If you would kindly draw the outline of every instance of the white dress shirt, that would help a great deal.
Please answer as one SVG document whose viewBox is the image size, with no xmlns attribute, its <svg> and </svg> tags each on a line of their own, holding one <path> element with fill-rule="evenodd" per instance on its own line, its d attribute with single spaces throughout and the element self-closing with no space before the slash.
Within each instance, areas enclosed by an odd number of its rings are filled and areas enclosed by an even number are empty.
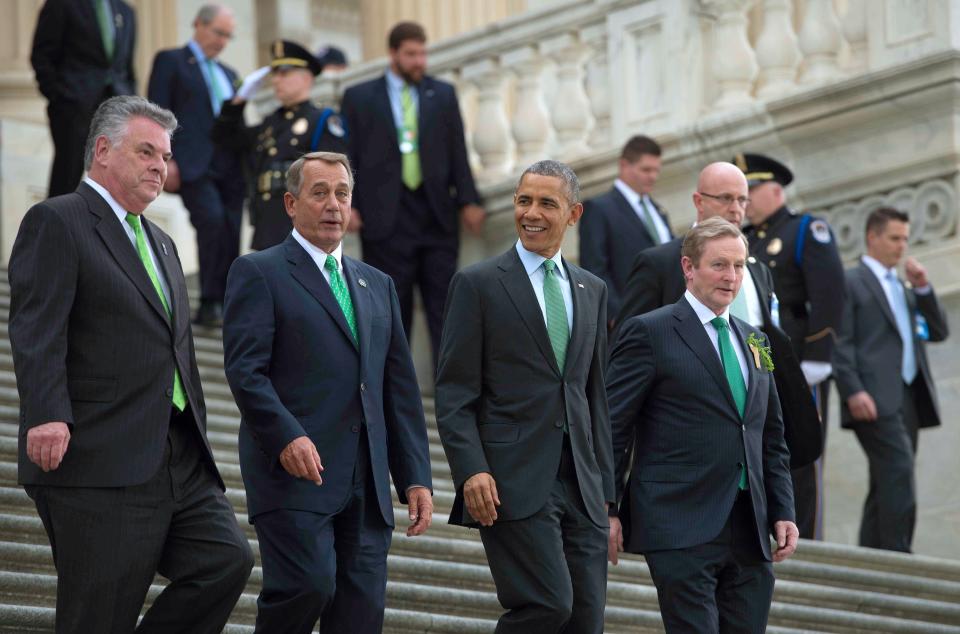
<svg viewBox="0 0 960 634">
<path fill-rule="evenodd" d="M 714 318 L 719 317 L 715 313 L 696 298 L 688 289 L 684 296 L 694 310 L 709 338 L 722 363 L 720 355 L 718 340 L 718 332 L 711 322 Z M 743 376 L 745 386 L 749 388 L 749 372 L 746 355 L 732 329 L 728 328 L 729 337 L 737 356 Z M 729 307 L 720 316 L 729 323 L 730 319 Z"/>
<path fill-rule="evenodd" d="M 307 240 L 294 228 L 292 231 L 292 236 L 306 251 L 311 258 L 319 268 L 328 284 L 330 283 L 330 273 L 325 266 L 326 260 L 328 255 L 333 255 L 337 263 L 337 268 L 346 283 L 343 272 L 342 261 L 342 240 L 333 251 L 329 254 L 311 243 Z"/>
<path fill-rule="evenodd" d="M 544 272 L 542 265 L 546 258 L 536 253 L 526 250 L 519 239 L 516 244 L 516 249 L 523 265 L 528 275 L 542 313 L 545 325 L 547 323 L 545 302 L 543 290 Z M 571 334 L 573 325 L 573 302 L 569 276 L 562 263 L 561 252 L 560 250 L 550 259 L 554 261 L 556 265 L 554 272 L 558 282 L 566 309 L 568 324 Z"/>
<path fill-rule="evenodd" d="M 659 236 L 659 240 L 658 244 L 662 244 L 671 240 L 669 229 L 659 213 L 656 210 L 649 196 L 640 194 L 636 192 L 622 180 L 618 178 L 614 181 L 614 185 L 626 199 L 644 224 L 647 225 L 643 218 L 648 217 L 653 223 Z"/>
<path fill-rule="evenodd" d="M 756 286 L 752 277 L 749 267 L 745 266 L 742 284 L 739 293 L 743 293 L 747 311 L 747 317 L 746 321 L 758 329 L 762 329 L 763 325 L 763 315 L 760 301 Z"/>
</svg>

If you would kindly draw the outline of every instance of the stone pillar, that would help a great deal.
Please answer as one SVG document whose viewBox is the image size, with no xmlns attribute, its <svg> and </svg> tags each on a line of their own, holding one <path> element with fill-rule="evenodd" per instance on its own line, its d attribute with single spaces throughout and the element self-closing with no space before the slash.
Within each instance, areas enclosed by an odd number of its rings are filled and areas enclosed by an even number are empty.
<svg viewBox="0 0 960 634">
<path fill-rule="evenodd" d="M 557 77 L 556 96 L 553 100 L 551 114 L 558 147 L 558 154 L 564 156 L 566 161 L 572 160 L 589 152 L 587 137 L 591 122 L 591 105 L 584 88 L 584 64 L 591 49 L 575 34 L 568 33 L 553 38 L 545 42 L 542 49 L 544 54 L 553 58 L 557 65 Z"/>
<path fill-rule="evenodd" d="M 545 105 L 542 92 L 542 75 L 544 63 L 535 45 L 529 45 L 505 53 L 503 57 L 503 65 L 512 69 L 516 78 L 515 87 L 513 116 L 511 122 L 512 135 L 516 145 L 516 164 L 526 165 L 545 157 L 545 150 L 550 131 L 550 117 Z"/>
<path fill-rule="evenodd" d="M 846 65 L 846 70 L 854 72 L 867 70 L 868 64 L 868 43 L 867 4 L 866 0 L 848 0 L 846 13 L 842 21 L 842 33 L 849 46 L 849 58 Z"/>
<path fill-rule="evenodd" d="M 841 73 L 838 64 L 838 55 L 841 45 L 841 31 L 832 0 L 807 0 L 805 14 L 799 36 L 799 44 L 804 57 L 806 67 L 801 79 L 804 84 L 822 83 L 836 77 Z"/>
<path fill-rule="evenodd" d="M 713 74 L 719 85 L 720 93 L 715 103 L 716 108 L 726 108 L 746 104 L 754 101 L 751 92 L 754 79 L 758 71 L 756 58 L 746 34 L 747 19 L 746 14 L 754 0 L 704 0 L 705 4 L 715 9 L 718 13 L 717 23 L 713 37 L 714 47 L 717 52 L 713 57 Z"/>
<path fill-rule="evenodd" d="M 763 7 L 763 28 L 756 42 L 755 52 L 760 71 L 758 82 L 757 96 L 764 99 L 780 96 L 794 89 L 796 85 L 797 67 L 801 58 L 801 54 L 791 20 L 792 6 L 791 0 L 765 0 Z"/>
<path fill-rule="evenodd" d="M 487 58 L 466 64 L 462 71 L 463 80 L 476 84 L 478 91 L 478 102 L 474 130 L 472 134 L 473 146 L 480 159 L 482 170 L 477 179 L 484 181 L 491 181 L 508 174 L 512 167 L 510 130 L 505 113 L 504 98 L 504 73 L 497 58 Z"/>
<path fill-rule="evenodd" d="M 581 35 L 591 48 L 591 54 L 587 62 L 586 89 L 595 123 L 594 128 L 589 137 L 589 145 L 594 148 L 606 148 L 611 138 L 611 103 L 610 96 L 611 90 L 607 46 L 607 31 L 606 22 L 585 27 Z"/>
<path fill-rule="evenodd" d="M 14 117 L 42 124 L 46 124 L 45 102 L 37 90 L 33 71 L 29 61 L 37 16 L 43 0 L 8 0 L 5 5 L 4 18 L 0 23 L 0 95 L 0 117 Z"/>
</svg>

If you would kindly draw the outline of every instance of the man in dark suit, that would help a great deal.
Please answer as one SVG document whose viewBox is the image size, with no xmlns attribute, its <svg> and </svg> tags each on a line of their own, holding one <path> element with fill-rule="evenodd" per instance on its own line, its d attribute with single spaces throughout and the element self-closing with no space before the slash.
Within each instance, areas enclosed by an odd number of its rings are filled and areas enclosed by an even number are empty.
<svg viewBox="0 0 960 634">
<path fill-rule="evenodd" d="M 846 271 L 847 302 L 833 359 L 834 371 L 841 400 L 841 425 L 855 432 L 869 462 L 869 490 L 864 506 L 859 536 L 860 546 L 910 552 L 916 519 L 916 492 L 914 468 L 919 428 L 939 426 L 941 421 L 934 380 L 925 350 L 926 341 L 940 342 L 948 336 L 948 323 L 923 267 L 912 258 L 905 260 L 906 288 L 895 271 L 906 253 L 910 228 L 907 214 L 891 208 L 878 208 L 868 216 L 866 226 L 867 253 L 858 266 Z"/>
<path fill-rule="evenodd" d="M 123 0 L 46 0 L 38 16 L 31 55 L 31 61 L 40 91 L 48 101 L 47 112 L 55 151 L 47 195 L 51 197 L 73 192 L 80 181 L 84 167 L 84 148 L 93 113 L 102 101 L 112 96 L 136 94 L 136 85 L 133 64 L 136 29 L 134 10 Z"/>
<path fill-rule="evenodd" d="M 697 225 L 684 238 L 682 264 L 688 288 L 680 301 L 626 321 L 612 353 L 607 381 L 620 516 L 611 518 L 611 557 L 619 548 L 644 554 L 656 587 L 666 632 L 763 632 L 766 626 L 774 585 L 771 561 L 783 561 L 795 551 L 797 540 L 788 451 L 784 441 L 781 414 L 765 335 L 730 313 L 730 306 L 740 289 L 748 244 L 739 229 L 722 218 L 710 218 Z M 770 534 L 774 534 L 778 549 L 771 553 Z"/>
<path fill-rule="evenodd" d="M 148 90 L 149 99 L 174 112 L 181 124 L 173 138 L 173 156 L 166 191 L 179 193 L 197 234 L 201 302 L 194 323 L 205 326 L 221 326 L 226 276 L 233 260 L 238 256 L 244 188 L 239 154 L 213 142 L 211 134 L 215 120 L 223 104 L 234 96 L 235 71 L 217 59 L 233 35 L 236 21 L 231 10 L 219 4 L 207 4 L 200 7 L 193 24 L 195 33 L 187 45 L 181 48 L 160 51 L 153 61 Z"/>
<path fill-rule="evenodd" d="M 611 324 L 620 311 L 630 271 L 638 253 L 650 247 L 666 243 L 673 238 L 667 216 L 650 195 L 660 174 L 661 164 L 661 147 L 652 139 L 642 135 L 631 137 L 623 147 L 619 161 L 618 177 L 608 192 L 584 202 L 584 214 L 579 226 L 580 265 L 605 281 L 608 291 L 608 314 Z"/>
<path fill-rule="evenodd" d="M 190 328 L 187 290 L 176 249 L 170 238 L 142 215 L 162 189 L 176 119 L 171 113 L 138 97 L 115 97 L 103 103 L 93 117 L 85 162 L 89 175 L 75 192 L 39 203 L 27 212 L 13 247 L 9 267 L 11 302 L 9 327 L 21 404 L 18 479 L 35 503 L 51 544 L 58 575 L 56 626 L 57 633 L 220 633 L 249 576 L 254 559 L 227 498 L 206 437 L 205 407 Z M 156 572 L 171 580 L 136 626 L 144 599 Z"/>
<path fill-rule="evenodd" d="M 501 604 L 508 610 L 499 620 L 497 633 L 552 633 L 564 631 L 585 634 L 602 632 L 606 584 L 607 504 L 613 501 L 614 488 L 609 426 L 603 380 L 606 357 L 606 288 L 601 280 L 563 259 L 559 250 L 564 233 L 582 216 L 577 177 L 569 167 L 555 161 L 540 161 L 523 172 L 514 196 L 518 243 L 502 255 L 464 269 L 453 278 L 446 312 L 436 388 L 438 427 L 457 491 L 449 523 L 479 527 Z"/>
<path fill-rule="evenodd" d="M 353 181 L 348 158 L 343 154 L 315 152 L 297 159 L 288 170 L 285 203 L 295 228 L 282 244 L 237 259 L 230 271 L 225 309 L 224 350 L 226 374 L 242 416 L 238 449 L 251 520 L 259 538 L 264 582 L 258 601 L 256 632 L 311 633 L 319 617 L 323 632 L 380 633 L 383 624 L 387 557 L 394 521 L 390 492 L 391 475 L 401 502 L 409 504 L 409 535 L 421 535 L 431 524 L 432 508 L 429 448 L 419 389 L 402 325 L 396 292 L 390 278 L 372 267 L 342 255 L 342 237 L 349 222 Z"/>
<path fill-rule="evenodd" d="M 771 273 L 768 266 L 748 255 L 741 290 L 731 306 L 732 313 L 755 328 L 761 329 L 771 340 L 775 379 L 784 419 L 785 437 L 790 450 L 797 524 L 802 538 L 814 538 L 818 503 L 816 473 L 814 462 L 821 454 L 823 438 L 819 415 L 788 337 L 779 327 L 778 310 Z M 662 245 L 642 251 L 637 257 L 626 289 L 623 308 L 616 323 L 622 324 L 632 316 L 643 314 L 665 305 L 675 303 L 685 292 L 686 282 L 681 264 L 682 237 Z M 697 223 L 718 215 L 738 227 L 743 223 L 748 186 L 743 172 L 731 163 L 717 162 L 709 165 L 701 171 L 693 200 L 697 213 Z"/>
<path fill-rule="evenodd" d="M 405 332 L 411 334 L 414 284 L 420 287 L 435 362 L 439 347 L 443 312 L 449 284 L 456 269 L 459 243 L 459 216 L 468 230 L 478 235 L 485 217 L 469 166 L 459 105 L 453 86 L 426 74 L 426 33 L 420 25 L 402 21 L 391 30 L 388 41 L 390 65 L 384 76 L 352 87 L 344 93 L 341 110 L 347 122 L 349 155 L 356 172 L 358 187 L 354 198 L 353 227 L 359 229 L 365 262 L 391 275 L 397 288 Z"/>
</svg>

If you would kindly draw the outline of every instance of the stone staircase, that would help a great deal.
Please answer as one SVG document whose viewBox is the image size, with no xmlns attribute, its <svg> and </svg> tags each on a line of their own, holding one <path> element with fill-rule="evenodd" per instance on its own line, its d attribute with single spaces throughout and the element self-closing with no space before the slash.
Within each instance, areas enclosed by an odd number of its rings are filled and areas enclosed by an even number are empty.
<svg viewBox="0 0 960 634">
<path fill-rule="evenodd" d="M 793 560 L 776 565 L 777 584 L 768 632 L 778 634 L 807 632 L 932 634 L 960 632 L 960 562 L 804 541 Z M 406 538 L 406 508 L 396 508 L 397 526 L 390 554 L 385 631 L 392 634 L 428 632 L 458 634 L 490 633 L 501 611 L 477 532 L 445 524 L 454 490 L 433 419 L 433 400 L 426 400 L 437 512 L 426 536 Z M 53 630 L 56 578 L 46 537 L 31 501 L 16 483 L 18 399 L 7 330 L 9 292 L 4 271 L 0 283 L 0 633 L 49 632 Z M 257 554 L 256 535 L 247 521 L 245 500 L 237 458 L 238 413 L 223 375 L 222 346 L 218 330 L 195 330 L 196 349 L 208 410 L 208 435 L 239 520 Z M 605 630 L 611 633 L 662 632 L 654 589 L 642 557 L 625 556 L 618 567 L 610 567 Z M 232 634 L 252 632 L 262 573 L 257 565 L 225 631 Z M 164 581 L 157 578 L 148 598 L 148 602 L 162 589 Z"/>
</svg>

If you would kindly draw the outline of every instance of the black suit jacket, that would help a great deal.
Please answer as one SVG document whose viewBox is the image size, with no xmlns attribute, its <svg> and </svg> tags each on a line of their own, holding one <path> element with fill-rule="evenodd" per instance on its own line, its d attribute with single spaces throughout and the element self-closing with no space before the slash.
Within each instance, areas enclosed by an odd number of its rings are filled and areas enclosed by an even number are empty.
<svg viewBox="0 0 960 634">
<path fill-rule="evenodd" d="M 770 559 L 769 535 L 775 521 L 794 520 L 794 501 L 789 469 L 789 454 L 784 440 L 780 406 L 772 373 L 756 368 L 746 343 L 748 335 L 761 333 L 733 316 L 730 330 L 738 339 L 747 359 L 749 378 L 744 416 L 739 416 L 718 354 L 696 314 L 684 297 L 679 302 L 627 320 L 612 351 L 607 381 L 618 492 L 625 529 L 625 549 L 631 553 L 684 548 L 703 544 L 717 537 L 728 518 L 737 495 L 741 461 L 745 454 L 759 545 Z"/>
<path fill-rule="evenodd" d="M 52 198 L 29 209 L 22 223 L 11 254 L 8 274 L 11 286 L 10 333 L 21 404 L 20 424 L 19 483 L 25 484 L 89 487 L 115 487 L 141 484 L 155 474 L 165 453 L 175 366 L 179 371 L 207 456 L 214 461 L 205 437 L 205 407 L 191 333 L 188 295 L 179 259 L 172 239 L 144 217 L 143 225 L 171 294 L 172 319 L 168 316 L 139 256 L 112 209 L 95 190 L 83 182 L 75 193 Z M 73 437 L 59 469 L 45 473 L 25 456 L 26 433 L 31 428 L 50 421 L 68 422 Z"/>
<path fill-rule="evenodd" d="M 386 75 L 346 89 L 340 111 L 347 121 L 349 157 L 356 176 L 353 204 L 363 217 L 362 238 L 366 241 L 377 241 L 391 237 L 398 215 L 403 183 L 398 137 L 388 96 Z M 419 103 L 418 124 L 423 190 L 439 226 L 449 235 L 456 235 L 459 227 L 459 209 L 468 204 L 480 202 L 469 166 L 459 105 L 453 85 L 425 75 L 419 86 Z"/>
<path fill-rule="evenodd" d="M 462 270 L 452 280 L 446 308 L 436 384 L 436 400 L 438 427 L 457 491 L 450 517 L 451 524 L 475 525 L 463 502 L 463 483 L 475 473 L 488 472 L 495 478 L 499 496 L 498 521 L 524 519 L 544 506 L 558 471 L 565 420 L 569 425 L 570 442 L 582 497 L 591 521 L 602 526 L 608 523 L 605 503 L 613 501 L 614 490 L 608 415 L 604 387 L 604 370 L 606 358 L 606 291 L 602 280 L 564 260 L 570 278 L 574 309 L 573 327 L 564 370 L 558 368 L 535 292 L 515 247 L 505 253 Z"/>
<path fill-rule="evenodd" d="M 580 265 L 605 281 L 608 289 L 608 315 L 612 318 L 620 312 L 630 273 L 638 253 L 660 243 L 653 241 L 644 224 L 628 201 L 615 186 L 608 191 L 584 202 L 584 212 L 579 224 Z M 666 226 L 670 230 L 669 219 L 659 206 L 650 199 Z"/>
<path fill-rule="evenodd" d="M 282 244 L 236 259 L 228 275 L 224 319 L 224 354 L 226 375 L 242 416 L 239 441 L 241 468 L 251 517 L 276 509 L 296 509 L 329 514 L 340 510 L 351 492 L 361 425 L 367 433 L 371 468 L 381 513 L 389 526 L 394 524 L 390 488 L 391 474 L 401 502 L 406 502 L 406 488 L 415 485 L 432 487 L 427 434 L 420 393 L 401 320 L 398 301 L 392 279 L 372 267 L 348 257 L 343 257 L 344 276 L 354 305 L 359 343 L 356 347 L 342 310 L 321 271 L 305 249 L 290 235 Z M 289 442 L 305 434 L 315 443 L 324 466 L 322 487 L 288 474 L 279 463 L 279 454 Z"/>
<path fill-rule="evenodd" d="M 209 92 L 198 61 L 189 46 L 159 51 L 154 59 L 148 86 L 148 98 L 155 103 L 172 111 L 180 124 L 172 139 L 173 159 L 177 162 L 183 182 L 192 182 L 204 176 L 212 170 L 221 175 L 236 174 L 237 179 L 241 180 L 240 162 L 236 153 L 222 149 L 213 142 L 211 135 L 215 118 Z M 231 83 L 237 82 L 237 73 L 217 60 L 217 65 L 224 71 Z"/>
<path fill-rule="evenodd" d="M 763 317 L 763 330 L 769 340 L 774 366 L 774 375 L 781 404 L 786 439 L 791 455 L 791 466 L 795 468 L 810 464 L 822 454 L 823 431 L 817 409 L 788 336 L 773 323 L 770 306 L 774 294 L 772 273 L 767 266 L 750 256 L 747 265 L 757 291 Z M 618 328 L 630 318 L 676 302 L 685 292 L 686 284 L 680 263 L 683 238 L 678 238 L 670 242 L 646 250 L 637 255 L 628 283 L 623 306 L 616 322 Z"/>
<path fill-rule="evenodd" d="M 53 104 L 69 103 L 81 109 L 93 112 L 109 87 L 113 95 L 133 95 L 136 91 L 133 63 L 136 30 L 135 15 L 130 6 L 121 0 L 110 0 L 115 30 L 114 53 L 112 59 L 106 55 L 93 3 L 87 0 L 46 0 L 39 14 L 32 47 L 31 61 L 40 91 Z"/>
<path fill-rule="evenodd" d="M 839 337 L 833 352 L 834 375 L 841 400 L 841 423 L 844 428 L 856 425 L 845 400 L 854 393 L 865 390 L 874 399 L 879 417 L 891 416 L 901 411 L 903 395 L 901 371 L 903 345 L 895 318 L 880 282 L 866 264 L 862 263 L 846 272 L 846 301 Z M 940 426 L 941 420 L 935 386 L 925 348 L 925 342 L 913 327 L 913 342 L 919 372 L 914 382 L 919 427 Z M 908 307 L 915 321 L 917 314 L 926 320 L 930 342 L 944 341 L 949 334 L 947 318 L 934 292 L 922 295 L 905 288 Z"/>
</svg>

